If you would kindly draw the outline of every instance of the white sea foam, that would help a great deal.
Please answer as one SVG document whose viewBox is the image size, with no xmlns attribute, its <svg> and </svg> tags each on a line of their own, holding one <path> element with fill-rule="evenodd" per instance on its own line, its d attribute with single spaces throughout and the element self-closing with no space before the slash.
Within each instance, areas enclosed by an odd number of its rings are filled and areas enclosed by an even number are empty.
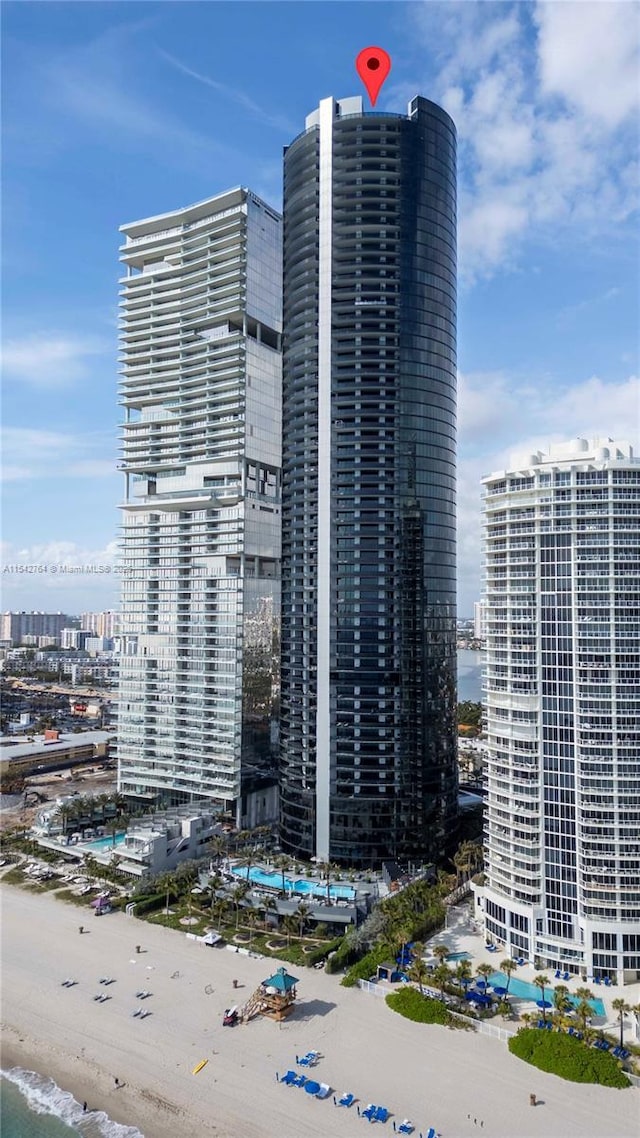
<svg viewBox="0 0 640 1138">
<path fill-rule="evenodd" d="M 55 1115 L 85 1138 L 145 1138 L 137 1128 L 120 1124 L 110 1119 L 106 1112 L 90 1110 L 84 1112 L 82 1104 L 77 1102 L 71 1093 L 63 1090 L 49 1077 L 16 1066 L 1 1072 L 2 1076 L 16 1085 L 34 1113 Z"/>
</svg>

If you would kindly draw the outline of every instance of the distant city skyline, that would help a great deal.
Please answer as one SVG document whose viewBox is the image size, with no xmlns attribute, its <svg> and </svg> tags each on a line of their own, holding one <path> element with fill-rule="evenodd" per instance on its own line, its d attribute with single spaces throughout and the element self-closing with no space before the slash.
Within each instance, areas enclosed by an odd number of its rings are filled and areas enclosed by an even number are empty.
<svg viewBox="0 0 640 1138">
<path fill-rule="evenodd" d="M 74 611 L 116 608 L 120 582 L 114 569 L 118 538 L 117 418 L 115 409 L 117 317 L 112 275 L 121 218 L 166 212 L 243 183 L 281 209 L 281 151 L 308 110 L 330 91 L 340 97 L 363 93 L 353 62 L 366 43 L 380 43 L 392 57 L 392 70 L 375 109 L 401 112 L 416 91 L 442 105 L 456 120 L 459 133 L 460 296 L 459 613 L 469 617 L 480 594 L 481 475 L 508 466 L 510 451 L 537 449 L 577 435 L 626 437 L 637 414 L 638 231 L 635 217 L 637 141 L 637 34 L 633 4 L 352 3 L 341 3 L 339 43 L 334 36 L 334 4 L 244 4 L 240 22 L 237 5 L 103 4 L 4 4 L 4 374 L 4 542 L 3 607 Z M 257 62 L 266 53 L 271 62 L 267 86 Z"/>
</svg>

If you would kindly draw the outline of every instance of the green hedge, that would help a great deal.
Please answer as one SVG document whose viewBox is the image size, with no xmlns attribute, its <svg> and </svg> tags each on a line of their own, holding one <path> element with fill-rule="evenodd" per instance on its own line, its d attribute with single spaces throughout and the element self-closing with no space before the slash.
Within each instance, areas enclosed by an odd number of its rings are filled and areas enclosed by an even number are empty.
<svg viewBox="0 0 640 1138">
<path fill-rule="evenodd" d="M 627 1087 L 631 1085 L 614 1057 L 568 1035 L 558 1032 L 550 1032 L 533 1028 L 523 1028 L 508 1042 L 509 1049 L 513 1054 L 543 1071 L 555 1074 L 567 1080 L 584 1083 L 592 1083 L 619 1088 Z"/>
<path fill-rule="evenodd" d="M 342 986 L 349 987 L 355 986 L 360 979 L 369 979 L 371 975 L 375 973 L 378 965 L 394 960 L 395 955 L 388 945 L 382 944 L 371 950 L 355 964 L 351 967 L 341 982 Z M 339 953 L 328 963 L 335 966 Z M 329 971 L 335 971 L 331 967 Z"/>
<path fill-rule="evenodd" d="M 153 911 L 163 906 L 166 906 L 166 892 L 149 897 L 147 897 L 135 902 L 134 916 L 139 917 L 145 913 Z"/>
<path fill-rule="evenodd" d="M 452 1015 L 441 1001 L 420 994 L 419 990 L 406 986 L 392 993 L 386 997 L 386 1002 L 390 1008 L 405 1017 L 416 1022 L 436 1024 L 451 1027 L 465 1027 L 469 1026 Z"/>
</svg>

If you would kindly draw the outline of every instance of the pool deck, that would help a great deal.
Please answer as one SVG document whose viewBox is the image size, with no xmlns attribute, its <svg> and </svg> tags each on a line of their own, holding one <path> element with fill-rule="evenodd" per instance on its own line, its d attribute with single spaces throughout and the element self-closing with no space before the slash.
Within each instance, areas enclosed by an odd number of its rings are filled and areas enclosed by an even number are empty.
<svg viewBox="0 0 640 1138">
<path fill-rule="evenodd" d="M 505 949 L 499 948 L 494 952 L 488 951 L 482 929 L 473 919 L 467 902 L 448 909 L 446 928 L 427 942 L 427 959 L 431 945 L 444 944 L 454 953 L 465 951 L 469 953 L 471 966 L 475 970 L 481 964 L 489 964 L 494 972 L 501 972 L 501 962 L 508 955 Z M 619 1030 L 618 1014 L 612 1009 L 612 1000 L 622 997 L 630 1005 L 640 1004 L 640 983 L 622 986 L 613 984 L 607 986 L 572 975 L 569 981 L 556 980 L 553 969 L 536 969 L 527 962 L 511 975 L 531 984 L 537 974 L 543 972 L 549 977 L 549 992 L 565 982 L 570 995 L 574 995 L 578 987 L 587 986 L 595 997 L 603 1002 L 606 1013 L 605 1019 L 594 1017 L 596 1027 L 611 1031 Z M 510 996 L 518 1011 L 529 1011 L 535 1008 L 535 1002 Z M 628 1038 L 632 1028 L 627 1025 L 626 1030 Z"/>
</svg>

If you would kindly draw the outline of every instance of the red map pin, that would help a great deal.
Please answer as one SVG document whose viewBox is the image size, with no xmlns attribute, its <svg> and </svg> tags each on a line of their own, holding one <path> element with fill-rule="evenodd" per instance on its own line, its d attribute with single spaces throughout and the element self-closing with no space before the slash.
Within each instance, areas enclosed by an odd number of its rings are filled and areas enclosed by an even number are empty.
<svg viewBox="0 0 640 1138">
<path fill-rule="evenodd" d="M 387 52 L 378 47 L 373 46 L 363 49 L 358 55 L 356 61 L 356 69 L 367 90 L 372 106 L 375 106 L 379 93 L 391 69 L 391 59 Z"/>
</svg>

